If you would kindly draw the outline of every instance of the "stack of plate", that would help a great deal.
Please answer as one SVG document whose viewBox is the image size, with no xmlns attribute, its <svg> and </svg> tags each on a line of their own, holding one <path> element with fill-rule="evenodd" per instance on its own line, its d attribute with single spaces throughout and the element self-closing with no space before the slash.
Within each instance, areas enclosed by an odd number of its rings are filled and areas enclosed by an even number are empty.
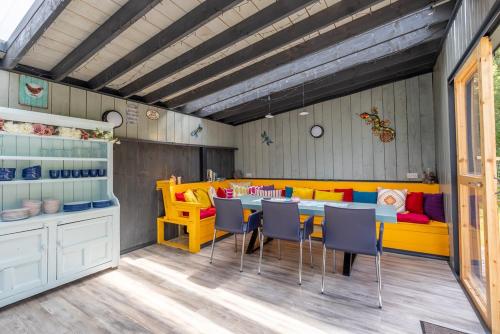
<svg viewBox="0 0 500 334">
<path fill-rule="evenodd" d="M 36 180 L 40 178 L 41 176 L 41 166 L 39 165 L 35 166 L 29 167 L 23 169 L 22 171 L 22 175 L 23 179 L 28 180 Z"/>
<path fill-rule="evenodd" d="M 25 208 L 29 209 L 29 213 L 30 217 L 36 216 L 36 215 L 40 214 L 41 210 L 42 202 L 38 200 L 30 200 L 26 199 L 22 201 L 22 205 L 24 209 Z"/>
<path fill-rule="evenodd" d="M 113 205 L 113 204 L 112 200 L 99 200 L 97 201 L 93 201 L 92 204 L 93 208 L 105 208 Z"/>
<path fill-rule="evenodd" d="M 43 209 L 44 213 L 49 214 L 54 214 L 58 212 L 59 212 L 61 202 L 59 201 L 61 200 L 53 199 L 47 199 L 43 201 Z"/>
<path fill-rule="evenodd" d="M 91 202 L 87 201 L 83 201 L 79 202 L 76 202 L 64 203 L 63 208 L 64 212 L 71 212 L 87 210 L 91 208 Z"/>
<path fill-rule="evenodd" d="M 5 210 L 1 213 L 1 217 L 3 221 L 12 221 L 25 219 L 29 217 L 29 213 L 30 213 L 28 208 L 22 208 L 20 209 Z"/>
<path fill-rule="evenodd" d="M 15 178 L 15 176 L 16 168 L 0 168 L 0 181 L 10 181 Z"/>
</svg>

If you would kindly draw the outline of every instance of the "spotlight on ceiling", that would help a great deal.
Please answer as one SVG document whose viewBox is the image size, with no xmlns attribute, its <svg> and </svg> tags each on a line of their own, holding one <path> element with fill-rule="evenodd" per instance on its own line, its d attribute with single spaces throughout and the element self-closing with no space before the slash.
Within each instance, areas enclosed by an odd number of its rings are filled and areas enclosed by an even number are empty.
<svg viewBox="0 0 500 334">
<path fill-rule="evenodd" d="M 265 115 L 265 118 L 272 119 L 270 118 L 275 118 L 273 117 L 275 116 L 270 113 L 269 113 Z"/>
<path fill-rule="evenodd" d="M 303 111 L 299 113 L 299 116 L 305 116 L 309 115 L 309 112 L 307 111 Z"/>
</svg>

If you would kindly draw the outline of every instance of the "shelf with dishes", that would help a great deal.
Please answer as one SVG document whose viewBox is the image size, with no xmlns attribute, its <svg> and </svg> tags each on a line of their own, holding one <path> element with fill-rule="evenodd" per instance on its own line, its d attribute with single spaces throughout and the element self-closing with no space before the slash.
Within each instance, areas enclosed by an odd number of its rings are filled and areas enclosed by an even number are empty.
<svg viewBox="0 0 500 334">
<path fill-rule="evenodd" d="M 4 210 L 0 213 L 1 222 L 6 222 L 26 220 L 31 218 L 55 216 L 61 216 L 61 214 L 73 213 L 92 210 L 108 208 L 114 206 L 114 201 L 109 199 L 101 200 L 70 202 L 63 203 L 57 199 L 50 199 L 40 200 L 24 199 L 20 208 Z"/>
<path fill-rule="evenodd" d="M 11 184 L 51 183 L 63 182 L 84 181 L 103 180 L 107 179 L 107 169 L 103 168 L 65 169 L 49 169 L 48 174 L 49 178 L 42 178 L 42 167 L 38 165 L 33 166 L 22 169 L 22 179 L 16 179 L 16 174 L 17 168 L 13 167 L 6 167 L 0 168 L 0 185 Z"/>
<path fill-rule="evenodd" d="M 62 141 L 60 140 L 79 142 L 86 143 L 84 142 L 106 143 L 110 140 L 104 139 L 99 139 L 91 138 L 87 139 L 67 137 L 41 135 L 25 133 L 12 133 L 4 131 L 0 131 L 0 137 L 4 136 L 5 137 L 31 138 L 37 139 L 48 140 L 57 140 Z"/>
<path fill-rule="evenodd" d="M 88 161 L 105 162 L 109 159 L 105 158 L 91 157 L 92 158 L 84 157 L 65 157 L 43 156 L 19 156 L 11 155 L 13 156 L 5 155 L 0 155 L 0 160 L 23 161 Z"/>
</svg>

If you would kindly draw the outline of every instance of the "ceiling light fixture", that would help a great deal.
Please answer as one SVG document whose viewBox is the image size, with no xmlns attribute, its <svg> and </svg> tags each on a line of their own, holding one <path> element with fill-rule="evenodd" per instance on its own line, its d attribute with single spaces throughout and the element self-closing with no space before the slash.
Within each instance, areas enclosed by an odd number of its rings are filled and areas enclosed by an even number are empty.
<svg viewBox="0 0 500 334">
<path fill-rule="evenodd" d="M 305 107 L 305 99 L 304 88 L 304 84 L 303 82 L 302 89 L 302 109 L 306 108 Z M 300 112 L 299 111 L 299 116 L 306 116 L 310 113 L 308 111 L 304 110 Z"/>
<path fill-rule="evenodd" d="M 265 115 L 265 118 L 272 119 L 270 118 L 274 118 L 274 115 L 272 115 L 271 110 L 271 99 L 269 94 L 268 96 L 268 114 Z"/>
</svg>

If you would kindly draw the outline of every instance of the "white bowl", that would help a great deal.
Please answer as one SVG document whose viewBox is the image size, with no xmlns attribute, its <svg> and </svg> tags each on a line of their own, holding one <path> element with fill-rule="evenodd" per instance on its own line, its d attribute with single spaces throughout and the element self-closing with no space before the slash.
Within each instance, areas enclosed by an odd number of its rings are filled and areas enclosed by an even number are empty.
<svg viewBox="0 0 500 334">
<path fill-rule="evenodd" d="M 54 214 L 58 212 L 59 212 L 61 204 L 60 200 L 54 199 L 48 199 L 43 201 L 43 212 L 47 214 Z"/>
<path fill-rule="evenodd" d="M 5 210 L 1 213 L 1 217 L 3 221 L 13 221 L 18 220 L 25 219 L 29 217 L 30 211 L 28 208 L 19 208 L 21 209 Z"/>
<path fill-rule="evenodd" d="M 32 217 L 37 215 L 40 214 L 41 211 L 42 201 L 36 200 L 32 200 L 26 199 L 22 201 L 22 204 L 23 208 L 28 208 L 29 210 L 29 215 Z"/>
</svg>

